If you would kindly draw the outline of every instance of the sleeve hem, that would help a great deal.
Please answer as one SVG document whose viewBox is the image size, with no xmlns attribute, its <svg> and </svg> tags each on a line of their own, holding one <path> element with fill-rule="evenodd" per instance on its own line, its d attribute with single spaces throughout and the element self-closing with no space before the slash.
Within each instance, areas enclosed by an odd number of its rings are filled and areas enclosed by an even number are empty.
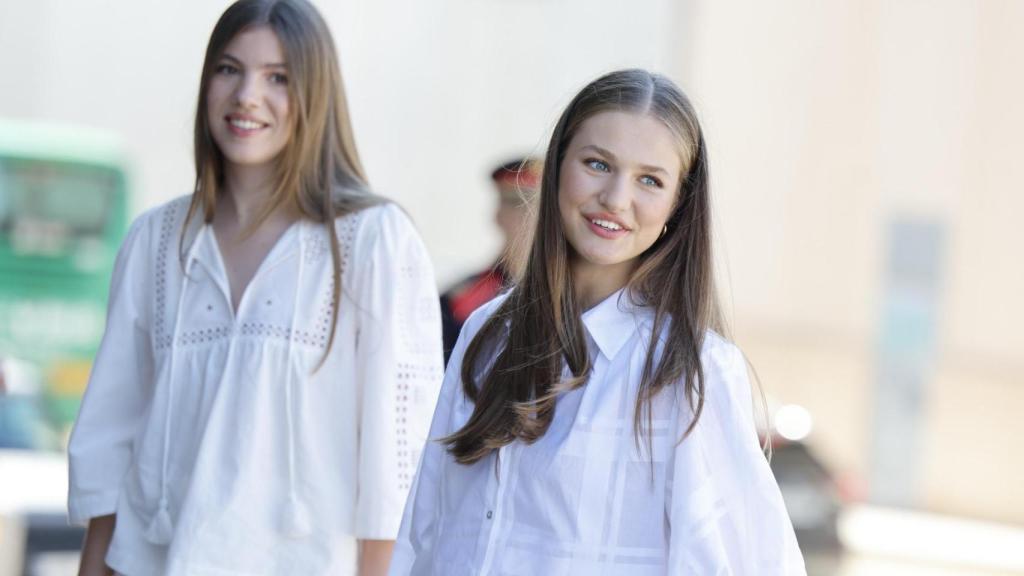
<svg viewBox="0 0 1024 576">
<path fill-rule="evenodd" d="M 355 537 L 360 540 L 397 540 L 401 520 L 400 516 L 396 516 L 390 521 L 382 519 L 377 519 L 371 522 L 358 522 L 353 532 Z"/>
<path fill-rule="evenodd" d="M 73 494 L 69 496 L 68 511 L 69 524 L 77 526 L 86 526 L 89 520 L 96 517 L 108 515 L 116 513 L 119 492 L 115 490 L 85 495 L 77 495 Z"/>
</svg>

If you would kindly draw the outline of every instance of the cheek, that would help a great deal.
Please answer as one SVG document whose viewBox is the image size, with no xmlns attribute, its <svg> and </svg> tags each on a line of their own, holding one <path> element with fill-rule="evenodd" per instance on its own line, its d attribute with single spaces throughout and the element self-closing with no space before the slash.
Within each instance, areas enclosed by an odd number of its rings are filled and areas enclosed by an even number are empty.
<svg viewBox="0 0 1024 576">
<path fill-rule="evenodd" d="M 219 100 L 217 91 L 213 85 L 211 85 L 208 90 L 205 99 L 206 111 L 209 119 L 212 120 L 218 113 L 217 111 L 219 107 Z"/>
<path fill-rule="evenodd" d="M 206 101 L 208 109 L 212 109 L 222 106 L 229 97 L 233 89 L 231 79 L 218 74 L 210 78 L 207 88 Z"/>
<path fill-rule="evenodd" d="M 211 89 L 207 94 L 206 101 L 206 127 L 209 132 L 216 137 L 216 132 L 220 124 L 217 123 L 217 120 L 222 118 L 223 112 L 216 97 L 216 93 Z"/>
<path fill-rule="evenodd" d="M 290 100 L 286 89 L 279 90 L 273 94 L 273 106 L 277 115 L 282 121 L 287 122 L 289 118 L 290 106 Z"/>
<path fill-rule="evenodd" d="M 646 227 L 657 230 L 659 235 L 661 230 L 671 215 L 674 207 L 673 199 L 666 197 L 662 198 L 650 198 L 640 206 L 638 212 L 642 213 L 643 223 Z"/>
<path fill-rule="evenodd" d="M 564 221 L 583 204 L 586 198 L 585 188 L 581 176 L 577 173 L 571 170 L 563 170 L 559 178 L 558 201 L 561 214 Z"/>
<path fill-rule="evenodd" d="M 207 127 L 212 133 L 216 133 L 218 129 L 223 128 L 223 123 L 218 121 L 223 119 L 223 117 L 229 110 L 230 105 L 231 87 L 227 82 L 222 80 L 218 82 L 215 81 L 210 83 L 205 99 L 207 116 Z"/>
</svg>

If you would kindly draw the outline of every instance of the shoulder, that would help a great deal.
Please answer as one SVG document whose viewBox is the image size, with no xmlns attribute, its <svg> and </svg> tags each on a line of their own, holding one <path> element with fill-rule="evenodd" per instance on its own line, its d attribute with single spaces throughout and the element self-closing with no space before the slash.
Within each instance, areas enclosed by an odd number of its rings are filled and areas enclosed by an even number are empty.
<svg viewBox="0 0 1024 576">
<path fill-rule="evenodd" d="M 190 195 L 185 195 L 159 205 L 146 209 L 136 216 L 129 227 L 122 243 L 122 252 L 127 254 L 140 250 L 165 249 L 176 242 L 178 237 L 176 233 L 182 224 L 190 202 Z"/>
<path fill-rule="evenodd" d="M 130 230 L 143 230 L 151 228 L 158 228 L 167 221 L 182 221 L 186 213 L 191 202 L 191 195 L 183 195 L 158 205 L 147 208 L 137 215 L 133 221 Z"/>
<path fill-rule="evenodd" d="M 746 360 L 743 354 L 735 344 L 713 329 L 708 328 L 704 332 L 703 340 L 701 344 L 700 357 L 701 363 L 705 370 L 729 367 L 738 363 L 745 365 Z M 634 312 L 637 318 L 637 323 L 646 333 L 651 334 L 653 330 L 654 320 L 654 311 L 648 307 L 638 306 Z M 651 338 L 657 342 L 660 347 L 667 345 L 674 320 L 670 315 L 660 328 L 656 339 L 652 333 Z"/>
<path fill-rule="evenodd" d="M 390 200 L 385 200 L 379 203 L 342 216 L 336 219 L 336 226 L 341 227 L 352 226 L 361 235 L 376 236 L 397 229 L 412 229 L 413 225 L 411 219 L 402 207 Z"/>
<path fill-rule="evenodd" d="M 745 356 L 735 344 L 713 330 L 706 330 L 701 352 L 701 362 L 705 372 L 705 377 L 711 387 L 725 387 L 729 389 L 729 396 L 735 397 L 740 388 L 744 389 L 749 397 L 749 385 L 747 371 L 747 361 Z"/>
<path fill-rule="evenodd" d="M 701 354 L 701 360 L 705 378 L 705 396 L 710 408 L 733 418 L 753 419 L 754 393 L 749 376 L 746 356 L 735 344 L 714 331 L 707 330 Z"/>
<path fill-rule="evenodd" d="M 739 363 L 745 365 L 745 358 L 739 348 L 732 342 L 714 330 L 708 329 L 705 333 L 701 351 L 702 362 L 707 366 L 723 367 L 733 365 Z"/>
<path fill-rule="evenodd" d="M 386 200 L 379 203 L 347 214 L 336 219 L 335 226 L 339 241 L 342 245 L 349 244 L 361 252 L 378 248 L 382 245 L 391 246 L 400 245 L 412 239 L 419 241 L 419 236 L 411 219 L 404 209 L 394 202 Z"/>
<path fill-rule="evenodd" d="M 338 241 L 342 254 L 342 260 L 352 272 L 349 281 L 360 283 L 369 281 L 382 283 L 388 290 L 400 293 L 416 293 L 429 294 L 435 305 L 438 299 L 431 260 L 426 247 L 405 211 L 394 202 L 386 201 L 349 214 L 336 220 Z"/>
<path fill-rule="evenodd" d="M 140 214 L 136 221 L 144 221 L 148 227 L 165 227 L 171 229 L 178 227 L 183 223 L 192 201 L 192 194 L 180 196 L 151 208 Z M 195 215 L 202 220 L 202 213 Z"/>
</svg>

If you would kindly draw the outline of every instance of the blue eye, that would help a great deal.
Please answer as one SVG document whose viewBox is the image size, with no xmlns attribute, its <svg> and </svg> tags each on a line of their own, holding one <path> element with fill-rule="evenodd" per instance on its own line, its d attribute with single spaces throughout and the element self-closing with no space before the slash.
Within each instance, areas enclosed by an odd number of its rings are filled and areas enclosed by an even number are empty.
<svg viewBox="0 0 1024 576">
<path fill-rule="evenodd" d="M 272 83 L 277 84 L 285 85 L 289 82 L 286 74 L 280 73 L 272 73 L 269 78 Z"/>
<path fill-rule="evenodd" d="M 640 182 L 647 186 L 651 186 L 659 188 L 663 187 L 662 182 L 658 179 L 649 175 L 645 175 L 640 178 Z"/>
<path fill-rule="evenodd" d="M 583 162 L 590 168 L 598 171 L 605 172 L 611 171 L 607 163 L 601 160 L 595 159 L 588 159 Z"/>
</svg>

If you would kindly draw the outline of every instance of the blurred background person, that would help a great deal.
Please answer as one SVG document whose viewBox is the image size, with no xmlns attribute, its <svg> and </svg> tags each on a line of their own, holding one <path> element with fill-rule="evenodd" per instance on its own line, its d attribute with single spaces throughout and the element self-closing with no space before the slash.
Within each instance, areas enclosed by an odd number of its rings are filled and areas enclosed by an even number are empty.
<svg viewBox="0 0 1024 576">
<path fill-rule="evenodd" d="M 524 235 L 528 233 L 528 223 L 530 219 L 530 204 L 538 191 L 541 163 L 537 158 L 523 157 L 502 163 L 491 172 L 491 181 L 499 199 L 493 219 L 502 233 L 502 248 L 499 256 L 493 264 L 483 271 L 470 275 L 443 293 L 440 297 L 443 332 L 445 365 L 448 360 L 464 322 L 474 310 L 497 295 L 513 276 L 510 268 L 515 262 L 517 249 L 527 241 Z"/>
</svg>

